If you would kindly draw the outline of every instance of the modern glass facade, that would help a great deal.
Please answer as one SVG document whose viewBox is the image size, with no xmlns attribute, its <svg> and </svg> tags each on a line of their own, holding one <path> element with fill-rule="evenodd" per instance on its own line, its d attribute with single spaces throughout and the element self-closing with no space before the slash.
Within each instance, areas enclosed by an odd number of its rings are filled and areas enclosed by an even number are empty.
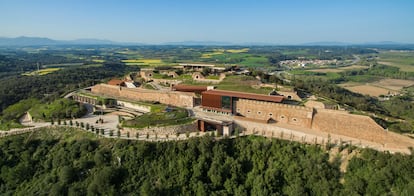
<svg viewBox="0 0 414 196">
<path fill-rule="evenodd" d="M 231 98 L 230 96 L 222 96 L 221 99 L 221 103 L 222 109 L 226 109 L 230 110 L 232 109 Z"/>
</svg>

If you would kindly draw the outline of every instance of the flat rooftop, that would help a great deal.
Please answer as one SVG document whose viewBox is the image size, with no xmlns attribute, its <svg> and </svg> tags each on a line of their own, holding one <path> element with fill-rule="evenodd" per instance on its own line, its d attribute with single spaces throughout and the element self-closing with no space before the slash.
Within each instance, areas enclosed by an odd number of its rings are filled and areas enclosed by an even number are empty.
<svg viewBox="0 0 414 196">
<path fill-rule="evenodd" d="M 283 101 L 284 98 L 285 97 L 276 95 L 276 96 L 265 95 L 250 93 L 239 92 L 235 91 L 215 90 L 210 90 L 202 92 L 202 95 L 212 95 L 225 96 L 241 98 L 248 99 L 263 101 L 266 101 L 280 103 Z"/>
</svg>

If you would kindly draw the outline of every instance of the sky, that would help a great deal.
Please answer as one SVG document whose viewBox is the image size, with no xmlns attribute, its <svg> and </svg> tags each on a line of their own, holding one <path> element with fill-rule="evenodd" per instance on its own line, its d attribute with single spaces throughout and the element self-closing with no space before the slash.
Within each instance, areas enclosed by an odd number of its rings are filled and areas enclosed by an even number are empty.
<svg viewBox="0 0 414 196">
<path fill-rule="evenodd" d="M 84 38 L 104 39 L 121 42 L 158 43 L 186 41 L 211 41 L 241 43 L 296 44 L 314 42 L 336 42 L 359 43 L 386 41 L 390 41 L 406 43 L 414 43 L 414 0 L 277 0 L 149 0 L 145 1 L 139 0 L 12 0 L 0 0 L 0 37 L 16 37 L 20 36 L 43 37 L 60 40 L 70 40 Z"/>
</svg>

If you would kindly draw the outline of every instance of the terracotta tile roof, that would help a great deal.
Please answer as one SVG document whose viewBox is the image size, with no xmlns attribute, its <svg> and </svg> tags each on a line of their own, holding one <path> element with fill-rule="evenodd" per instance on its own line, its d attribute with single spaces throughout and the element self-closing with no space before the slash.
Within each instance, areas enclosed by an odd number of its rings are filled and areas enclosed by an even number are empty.
<svg viewBox="0 0 414 196">
<path fill-rule="evenodd" d="M 204 94 L 210 95 L 214 95 L 225 96 L 236 97 L 240 98 L 257 100 L 262 101 L 267 101 L 279 103 L 283 101 L 284 97 L 282 96 L 275 96 L 265 95 L 250 93 L 239 92 L 233 91 L 215 90 L 210 90 L 202 92 L 202 95 L 206 95 Z"/>
</svg>

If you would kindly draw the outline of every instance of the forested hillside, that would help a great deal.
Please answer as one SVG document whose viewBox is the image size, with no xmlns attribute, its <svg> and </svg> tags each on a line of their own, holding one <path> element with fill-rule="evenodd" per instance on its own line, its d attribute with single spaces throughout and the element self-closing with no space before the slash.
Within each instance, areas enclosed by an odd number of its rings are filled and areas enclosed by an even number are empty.
<svg viewBox="0 0 414 196">
<path fill-rule="evenodd" d="M 414 156 L 384 154 L 370 150 L 363 150 L 350 161 L 347 173 L 342 174 L 339 169 L 339 161 L 328 162 L 329 155 L 318 146 L 258 137 L 250 137 L 215 141 L 208 137 L 179 142 L 156 143 L 96 138 L 94 135 L 71 129 L 58 128 L 39 131 L 34 134 L 9 137 L 0 140 L 0 195 L 7 195 L 121 195 L 125 194 L 136 195 L 282 195 L 379 195 L 383 194 L 402 195 L 412 195 L 414 191 Z"/>
</svg>

